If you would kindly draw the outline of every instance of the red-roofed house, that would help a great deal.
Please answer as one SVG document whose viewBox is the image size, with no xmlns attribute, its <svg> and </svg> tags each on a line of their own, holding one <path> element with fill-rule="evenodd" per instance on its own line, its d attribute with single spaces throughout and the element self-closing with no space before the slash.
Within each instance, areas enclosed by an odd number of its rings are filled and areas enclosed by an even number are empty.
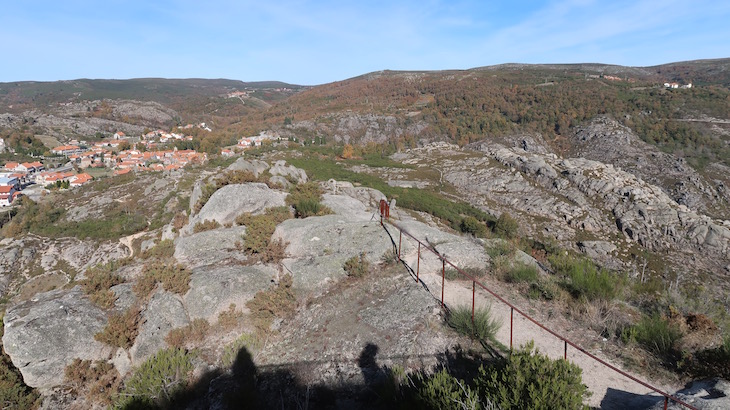
<svg viewBox="0 0 730 410">
<path fill-rule="evenodd" d="M 94 179 L 93 178 L 92 176 L 86 173 L 82 173 L 77 175 L 70 178 L 70 185 L 71 187 L 75 187 L 80 186 Z"/>
<path fill-rule="evenodd" d="M 3 207 L 11 205 L 13 200 L 14 200 L 16 191 L 15 186 L 0 186 L 0 206 L 4 206 Z"/>
</svg>

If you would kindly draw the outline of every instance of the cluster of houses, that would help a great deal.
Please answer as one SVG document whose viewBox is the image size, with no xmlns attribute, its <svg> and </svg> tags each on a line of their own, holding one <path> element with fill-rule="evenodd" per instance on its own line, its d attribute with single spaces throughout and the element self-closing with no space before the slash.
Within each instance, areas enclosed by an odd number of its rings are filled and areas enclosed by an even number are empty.
<svg viewBox="0 0 730 410">
<path fill-rule="evenodd" d="M 110 150 L 106 143 L 97 143 L 85 150 L 77 146 L 63 146 L 54 148 L 53 152 L 68 157 L 71 162 L 82 169 L 90 167 L 105 167 L 118 170 L 128 169 L 141 171 L 150 170 L 166 170 L 177 169 L 193 163 L 204 163 L 207 159 L 207 155 L 193 150 L 172 150 L 142 151 L 135 149 L 124 150 L 117 152 Z"/>
<path fill-rule="evenodd" d="M 43 164 L 39 162 L 27 162 L 23 163 L 9 162 L 3 166 L 3 172 L 0 172 L 0 206 L 4 207 L 9 205 L 21 195 L 22 187 L 29 183 L 33 175 L 44 170 Z"/>
<path fill-rule="evenodd" d="M 677 89 L 681 88 L 684 89 L 688 89 L 692 88 L 692 83 L 681 85 L 679 83 L 675 82 L 666 82 L 665 84 L 664 82 L 664 87 L 672 89 Z"/>
</svg>

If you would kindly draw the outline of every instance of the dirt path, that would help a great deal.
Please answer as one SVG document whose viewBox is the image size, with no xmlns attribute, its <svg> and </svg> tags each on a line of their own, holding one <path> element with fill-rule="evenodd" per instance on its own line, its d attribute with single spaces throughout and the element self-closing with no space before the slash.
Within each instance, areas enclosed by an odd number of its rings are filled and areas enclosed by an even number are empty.
<svg viewBox="0 0 730 410">
<path fill-rule="evenodd" d="M 626 405 L 628 401 L 645 406 L 663 399 L 658 394 L 605 366 L 568 345 L 567 358 L 583 369 L 583 381 L 592 393 L 588 403 L 592 407 L 627 410 L 632 407 Z M 671 386 L 647 380 L 644 376 L 636 375 L 606 356 L 600 349 L 607 342 L 594 331 L 580 327 L 563 318 L 560 314 L 552 316 L 550 310 L 538 304 L 530 306 L 529 302 L 522 302 L 516 291 L 496 282 L 493 278 L 487 277 L 482 281 L 485 285 L 548 327 L 572 341 L 582 348 L 625 372 L 662 390 L 671 393 L 683 387 L 679 385 Z M 564 353 L 564 343 L 515 312 L 514 317 L 513 344 L 516 348 L 532 339 L 539 351 L 553 358 L 562 358 Z M 496 335 L 496 339 L 506 346 L 510 346 L 510 308 L 486 292 L 476 289 L 476 307 L 491 305 L 492 316 L 501 321 L 502 325 Z M 424 251 L 421 256 L 420 269 L 420 277 L 434 297 L 441 300 L 441 262 L 435 255 Z M 444 299 L 447 306 L 454 307 L 462 305 L 471 307 L 472 295 L 472 282 L 445 280 Z M 402 257 L 410 267 L 416 269 L 417 253 L 412 246 L 406 246 Z"/>
<path fill-rule="evenodd" d="M 128 257 L 133 257 L 134 255 L 133 241 L 138 238 L 146 234 L 148 232 L 144 231 L 143 231 L 138 233 L 126 236 L 119 239 L 120 243 L 129 249 L 129 253 L 130 253 Z"/>
</svg>

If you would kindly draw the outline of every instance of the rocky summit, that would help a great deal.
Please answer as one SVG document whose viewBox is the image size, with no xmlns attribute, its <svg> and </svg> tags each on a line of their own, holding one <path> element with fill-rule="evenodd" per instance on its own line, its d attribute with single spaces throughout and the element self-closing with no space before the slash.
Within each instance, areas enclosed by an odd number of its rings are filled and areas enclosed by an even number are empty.
<svg viewBox="0 0 730 410">
<path fill-rule="evenodd" d="M 559 65 L 509 65 L 439 72 L 378 72 L 315 87 L 219 80 L 76 80 L 65 83 L 0 83 L 0 166 L 0 305 L 4 309 L 0 395 L 17 408 L 126 408 L 142 403 L 163 408 L 444 408 L 456 400 L 489 408 L 533 408 L 537 399 L 499 380 L 524 380 L 530 393 L 544 387 L 550 408 L 663 409 L 665 393 L 670 407 L 725 408 L 729 360 L 730 190 L 730 95 L 726 59 L 637 68 L 589 64 Z M 613 366 L 602 366 L 585 351 Z"/>
</svg>

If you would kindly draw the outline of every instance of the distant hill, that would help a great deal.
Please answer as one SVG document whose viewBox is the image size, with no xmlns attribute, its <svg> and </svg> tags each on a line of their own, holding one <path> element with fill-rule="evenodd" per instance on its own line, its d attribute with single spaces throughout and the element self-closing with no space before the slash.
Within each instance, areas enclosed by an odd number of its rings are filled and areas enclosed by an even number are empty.
<svg viewBox="0 0 730 410">
<path fill-rule="evenodd" d="M 246 82 L 222 79 L 178 79 L 142 78 L 125 80 L 84 79 L 50 82 L 35 82 L 31 81 L 4 83 L 0 83 L 0 108 L 13 112 L 73 101 L 89 101 L 105 99 L 120 99 L 157 102 L 183 112 L 189 110 L 191 100 L 199 102 L 208 98 L 224 95 L 236 91 L 250 91 L 253 96 L 267 102 L 280 101 L 305 87 L 275 81 L 257 82 Z"/>
</svg>

